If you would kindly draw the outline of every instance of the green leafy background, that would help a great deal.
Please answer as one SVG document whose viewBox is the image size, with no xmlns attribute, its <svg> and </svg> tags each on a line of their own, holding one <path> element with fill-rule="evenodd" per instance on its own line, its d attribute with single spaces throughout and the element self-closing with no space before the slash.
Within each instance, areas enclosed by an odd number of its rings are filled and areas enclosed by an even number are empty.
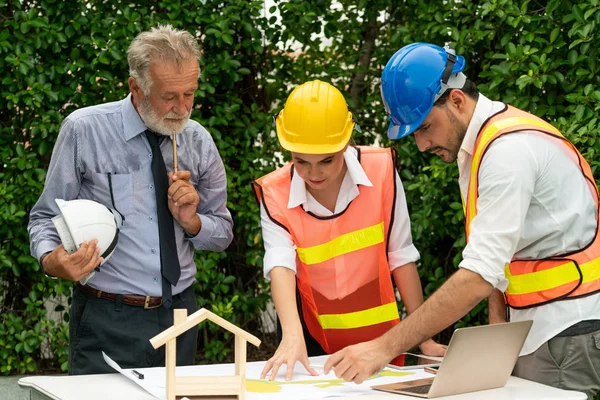
<svg viewBox="0 0 600 400">
<path fill-rule="evenodd" d="M 466 72 L 484 94 L 538 114 L 555 124 L 580 148 L 599 178 L 600 148 L 597 113 L 600 102 L 598 64 L 600 1 L 464 1 L 428 2 L 412 0 L 315 0 L 265 1 L 260 0 L 69 1 L 47 0 L 0 0 L 0 374 L 29 373 L 50 370 L 67 370 L 68 312 L 61 304 L 69 300 L 72 283 L 45 278 L 36 261 L 29 254 L 29 241 L 26 229 L 29 212 L 41 192 L 52 149 L 63 118 L 77 108 L 120 99 L 127 94 L 126 48 L 135 35 L 161 22 L 196 33 L 203 50 L 200 81 L 193 117 L 212 133 L 228 171 L 228 206 L 235 220 L 235 239 L 227 251 L 221 253 L 199 252 L 196 290 L 200 304 L 260 336 L 259 314 L 269 298 L 269 287 L 262 277 L 262 244 L 258 211 L 249 183 L 279 165 L 278 145 L 271 128 L 271 119 L 293 86 L 315 77 L 332 83 L 344 92 L 364 131 L 354 139 L 360 144 L 394 145 L 398 150 L 400 170 L 411 214 L 413 238 L 422 255 L 418 265 L 426 296 L 434 292 L 455 269 L 465 242 L 456 166 L 446 166 L 435 157 L 419 153 L 412 138 L 392 143 L 385 138 L 386 120 L 377 83 L 387 59 L 399 48 L 413 41 L 450 42 L 467 60 Z M 199 361 L 222 361 L 231 355 L 231 338 L 209 326 L 202 326 Z M 460 326 L 487 323 L 485 301 L 455 325 Z M 451 331 L 447 330 L 438 339 L 446 342 Z M 49 311 L 58 312 L 58 319 L 48 317 Z"/>
</svg>

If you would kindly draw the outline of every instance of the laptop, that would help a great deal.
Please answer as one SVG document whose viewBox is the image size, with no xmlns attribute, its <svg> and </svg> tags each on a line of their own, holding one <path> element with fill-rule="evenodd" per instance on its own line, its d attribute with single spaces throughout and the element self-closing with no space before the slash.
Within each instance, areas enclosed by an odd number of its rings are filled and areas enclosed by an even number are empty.
<svg viewBox="0 0 600 400">
<path fill-rule="evenodd" d="M 505 386 L 512 372 L 533 321 L 522 321 L 456 329 L 448 346 L 446 354 L 435 377 L 391 384 L 372 386 L 372 389 L 424 398 L 432 398 L 497 388 Z"/>
</svg>

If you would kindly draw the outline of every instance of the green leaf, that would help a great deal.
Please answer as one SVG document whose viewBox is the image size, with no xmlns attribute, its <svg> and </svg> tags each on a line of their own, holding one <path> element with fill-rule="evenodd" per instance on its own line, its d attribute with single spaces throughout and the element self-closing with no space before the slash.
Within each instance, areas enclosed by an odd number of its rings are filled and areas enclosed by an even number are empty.
<svg viewBox="0 0 600 400">
<path fill-rule="evenodd" d="M 70 56 L 71 60 L 74 60 L 72 61 L 79 59 L 80 55 L 80 51 L 78 47 L 74 47 L 71 51 Z"/>
<path fill-rule="evenodd" d="M 109 71 L 103 70 L 97 72 L 97 76 L 100 77 L 101 77 L 109 81 L 113 80 L 114 78 L 113 74 Z"/>
<path fill-rule="evenodd" d="M 570 50 L 567 56 L 570 64 L 574 66 L 577 61 L 578 54 L 576 50 Z"/>
<path fill-rule="evenodd" d="M 590 47 L 590 43 L 589 42 L 585 42 L 587 43 L 583 43 L 580 47 L 580 50 L 581 54 L 586 54 Z"/>
<path fill-rule="evenodd" d="M 571 49 L 577 46 L 584 41 L 582 39 L 578 39 L 574 41 L 569 45 L 569 49 Z"/>
<path fill-rule="evenodd" d="M 222 36 L 222 40 L 226 43 L 230 45 L 234 44 L 233 43 L 233 37 L 229 36 L 231 35 L 223 34 Z"/>
<path fill-rule="evenodd" d="M 597 9 L 595 8 L 589 8 L 584 14 L 584 19 L 587 20 L 588 20 L 589 17 L 597 11 Z"/>
<path fill-rule="evenodd" d="M 459 39 L 459 31 L 456 29 L 452 29 L 450 35 L 453 40 L 453 41 L 457 42 Z"/>
<path fill-rule="evenodd" d="M 450 207 L 454 210 L 462 210 L 463 208 L 462 204 L 458 202 L 452 202 L 451 204 L 450 202 Z"/>
<path fill-rule="evenodd" d="M 560 32 L 560 28 L 558 27 L 557 27 L 553 29 L 550 34 L 550 42 L 553 43 L 557 38 Z"/>
<path fill-rule="evenodd" d="M 578 5 L 574 5 L 572 8 L 572 11 L 574 16 L 578 22 L 584 22 L 584 17 L 580 7 Z"/>
<path fill-rule="evenodd" d="M 22 22 L 20 25 L 20 29 L 21 33 L 25 34 L 28 33 L 31 27 L 31 25 L 30 24 L 26 22 Z"/>
<path fill-rule="evenodd" d="M 70 38 L 74 36 L 75 34 L 75 30 L 72 25 L 67 25 L 65 28 L 65 33 L 68 38 Z"/>
<path fill-rule="evenodd" d="M 38 149 L 37 153 L 41 156 L 42 156 L 47 153 L 48 149 L 48 145 L 47 141 L 42 141 L 39 146 Z"/>
<path fill-rule="evenodd" d="M 20 157 L 25 157 L 25 153 L 23 144 L 22 143 L 18 143 L 15 147 L 17 155 Z"/>
<path fill-rule="evenodd" d="M 508 45 L 508 54 L 511 56 L 515 56 L 517 51 L 516 46 L 511 42 L 509 42 Z"/>
<path fill-rule="evenodd" d="M 557 78 L 559 82 L 563 83 L 565 79 L 563 74 L 559 71 L 554 71 L 553 73 L 556 78 Z"/>
<path fill-rule="evenodd" d="M 527 75 L 523 75 L 517 79 L 516 81 L 517 87 L 518 85 L 521 89 L 522 88 L 531 82 L 532 80 L 531 76 Z"/>
<path fill-rule="evenodd" d="M 31 26 L 38 28 L 45 28 L 48 26 L 46 22 L 42 19 L 41 18 L 37 18 L 33 20 L 32 20 L 29 22 Z"/>
<path fill-rule="evenodd" d="M 581 104 L 576 107 L 575 115 L 575 119 L 578 121 L 582 119 L 585 111 L 585 106 Z"/>
<path fill-rule="evenodd" d="M 120 60 L 122 59 L 121 54 L 119 51 L 113 48 L 110 51 L 111 56 L 116 60 Z"/>
<path fill-rule="evenodd" d="M 110 61 L 107 55 L 106 51 L 102 51 L 98 56 L 98 58 L 99 62 L 106 65 L 110 64 Z"/>
<path fill-rule="evenodd" d="M 29 69 L 26 64 L 27 63 L 21 62 L 18 67 L 19 71 L 22 75 L 27 75 L 29 73 Z"/>
</svg>

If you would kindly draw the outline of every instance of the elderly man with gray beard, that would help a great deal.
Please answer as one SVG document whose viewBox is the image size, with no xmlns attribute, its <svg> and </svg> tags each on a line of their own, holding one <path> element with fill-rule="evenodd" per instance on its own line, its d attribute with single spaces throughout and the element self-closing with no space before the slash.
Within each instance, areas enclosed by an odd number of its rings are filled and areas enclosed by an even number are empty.
<svg viewBox="0 0 600 400">
<path fill-rule="evenodd" d="M 164 364 L 164 351 L 154 350 L 147 340 L 173 324 L 173 308 L 186 308 L 189 314 L 197 310 L 196 297 L 192 288 L 196 271 L 193 250 L 223 251 L 232 241 L 232 218 L 226 206 L 226 176 L 222 160 L 210 135 L 204 127 L 190 119 L 199 73 L 199 50 L 197 41 L 190 33 L 167 26 L 160 26 L 137 36 L 128 49 L 130 94 L 123 100 L 80 109 L 69 115 L 62 124 L 52 156 L 43 192 L 31 212 L 29 227 L 32 255 L 38 259 L 47 275 L 75 282 L 69 320 L 70 342 L 69 374 L 112 373 L 102 358 L 103 350 L 124 368 L 160 366 Z M 96 240 L 85 242 L 71 255 L 65 250 L 51 220 L 60 212 L 54 201 L 58 199 L 90 199 L 119 211 L 125 219 L 112 257 L 98 268 L 103 258 Z M 197 343 L 197 329 L 192 329 L 177 339 L 177 365 L 193 365 Z M 172 137 L 177 134 L 178 172 L 173 171 Z M 97 271 L 85 284 L 77 282 Z"/>
</svg>

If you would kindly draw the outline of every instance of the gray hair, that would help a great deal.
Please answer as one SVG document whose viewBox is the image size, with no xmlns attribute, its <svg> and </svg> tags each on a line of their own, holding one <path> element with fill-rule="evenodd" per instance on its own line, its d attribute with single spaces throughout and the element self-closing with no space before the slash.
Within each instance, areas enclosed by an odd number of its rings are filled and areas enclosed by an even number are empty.
<svg viewBox="0 0 600 400">
<path fill-rule="evenodd" d="M 179 69 L 184 64 L 192 60 L 198 60 L 200 56 L 200 50 L 197 40 L 187 31 L 175 29 L 170 25 L 160 25 L 148 31 L 144 32 L 137 35 L 130 45 L 127 52 L 128 56 L 129 72 L 130 76 L 135 78 L 145 96 L 149 93 L 153 83 L 148 71 L 153 62 L 169 62 L 174 63 Z"/>
</svg>

